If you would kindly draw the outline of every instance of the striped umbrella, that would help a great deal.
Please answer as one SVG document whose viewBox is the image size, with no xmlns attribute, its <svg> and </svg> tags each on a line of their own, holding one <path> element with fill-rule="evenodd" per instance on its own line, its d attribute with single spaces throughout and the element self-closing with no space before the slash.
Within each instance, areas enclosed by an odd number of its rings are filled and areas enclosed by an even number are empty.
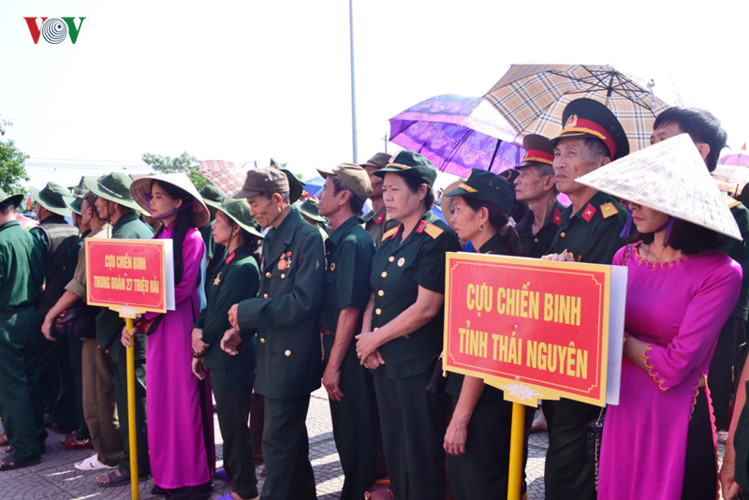
<svg viewBox="0 0 749 500">
<path fill-rule="evenodd" d="M 632 153 L 649 145 L 655 116 L 671 105 L 655 95 L 653 80 L 644 83 L 631 76 L 622 73 L 607 65 L 512 65 L 505 75 L 483 97 L 494 106 L 520 137 L 533 133 L 554 138 L 562 129 L 562 113 L 568 103 L 578 98 L 590 98 L 605 104 L 619 119 L 627 135 Z"/>
</svg>

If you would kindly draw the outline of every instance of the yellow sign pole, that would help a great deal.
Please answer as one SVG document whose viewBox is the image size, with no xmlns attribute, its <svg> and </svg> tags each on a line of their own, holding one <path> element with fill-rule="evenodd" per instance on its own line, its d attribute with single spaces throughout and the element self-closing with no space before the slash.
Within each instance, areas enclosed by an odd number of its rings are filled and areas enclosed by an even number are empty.
<svg viewBox="0 0 749 500">
<path fill-rule="evenodd" d="M 135 392 L 135 375 L 134 338 L 130 345 L 126 350 L 127 380 L 128 414 L 129 449 L 131 481 L 131 491 L 133 500 L 139 500 L 139 490 L 137 442 L 136 427 Z M 129 333 L 134 327 L 134 322 L 133 318 L 126 318 L 126 328 Z"/>
<path fill-rule="evenodd" d="M 525 413 L 526 405 L 514 402 L 512 405 L 512 412 L 511 429 L 508 486 L 508 500 L 519 500 L 521 496 L 522 464 L 523 460 L 523 443 L 525 419 Z"/>
</svg>

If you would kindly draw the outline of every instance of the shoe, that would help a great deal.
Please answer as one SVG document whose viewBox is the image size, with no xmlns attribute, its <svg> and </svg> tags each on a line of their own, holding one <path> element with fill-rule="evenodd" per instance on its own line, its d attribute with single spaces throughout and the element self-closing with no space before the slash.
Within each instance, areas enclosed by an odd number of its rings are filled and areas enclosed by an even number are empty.
<svg viewBox="0 0 749 500">
<path fill-rule="evenodd" d="M 85 471 L 96 470 L 113 469 L 117 466 L 109 466 L 101 462 L 98 458 L 98 453 L 95 453 L 88 458 L 74 464 L 76 469 Z"/>
<path fill-rule="evenodd" d="M 94 449 L 94 446 L 91 440 L 89 439 L 80 440 L 76 438 L 77 431 L 73 431 L 71 434 L 64 438 L 61 442 L 62 446 L 69 449 Z"/>
<path fill-rule="evenodd" d="M 220 468 L 216 470 L 215 474 L 215 478 L 218 479 L 225 481 L 231 481 L 231 480 L 226 471 L 225 468 Z"/>
<path fill-rule="evenodd" d="M 129 471 L 118 469 L 112 472 L 111 472 L 106 475 L 97 477 L 97 485 L 105 488 L 112 487 L 116 487 L 130 484 L 131 476 Z M 104 478 L 106 478 L 106 482 L 102 482 Z"/>
<path fill-rule="evenodd" d="M 9 441 L 6 433 L 4 432 L 0 434 L 0 447 L 8 446 L 9 445 Z"/>
<path fill-rule="evenodd" d="M 39 458 L 29 460 L 22 462 L 17 462 L 14 457 L 9 455 L 3 458 L 0 462 L 0 471 L 10 470 L 14 469 L 21 468 L 41 463 Z"/>
</svg>

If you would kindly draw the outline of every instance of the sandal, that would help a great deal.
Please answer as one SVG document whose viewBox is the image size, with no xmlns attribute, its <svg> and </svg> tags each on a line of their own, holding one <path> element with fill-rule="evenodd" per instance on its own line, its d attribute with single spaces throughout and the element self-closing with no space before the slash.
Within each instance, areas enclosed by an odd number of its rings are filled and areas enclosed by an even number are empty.
<svg viewBox="0 0 749 500">
<path fill-rule="evenodd" d="M 29 460 L 22 462 L 17 462 L 13 456 L 10 455 L 3 458 L 0 462 L 0 471 L 4 471 L 9 470 L 26 467 L 40 463 L 40 459 L 38 458 Z"/>
<path fill-rule="evenodd" d="M 123 471 L 118 469 L 106 475 L 97 477 L 96 482 L 97 485 L 104 488 L 121 486 L 130 484 L 131 476 L 129 471 Z M 102 482 L 105 477 L 107 482 Z"/>
<path fill-rule="evenodd" d="M 9 445 L 9 441 L 6 432 L 4 432 L 0 434 L 0 447 L 8 446 Z"/>
<path fill-rule="evenodd" d="M 61 443 L 63 447 L 70 449 L 94 449 L 93 443 L 90 439 L 86 439 L 80 440 L 76 438 L 77 431 L 73 431 L 70 435 L 62 439 Z"/>
</svg>

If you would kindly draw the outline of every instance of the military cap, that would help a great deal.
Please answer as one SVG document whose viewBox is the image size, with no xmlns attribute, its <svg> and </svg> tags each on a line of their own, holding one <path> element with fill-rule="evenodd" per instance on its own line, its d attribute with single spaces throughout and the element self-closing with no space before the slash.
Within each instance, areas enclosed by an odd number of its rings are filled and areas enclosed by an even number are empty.
<svg viewBox="0 0 749 500">
<path fill-rule="evenodd" d="M 629 143 L 623 128 L 621 124 L 613 113 L 603 104 L 591 99 L 581 98 L 570 102 L 564 110 L 562 119 L 563 129 L 558 136 L 550 141 L 555 145 L 560 139 L 576 137 L 593 137 L 602 141 L 609 151 L 612 161 L 625 156 L 629 153 Z"/>
<path fill-rule="evenodd" d="M 394 156 L 386 166 L 373 174 L 384 178 L 386 173 L 397 173 L 404 176 L 414 177 L 427 184 L 432 185 L 436 179 L 437 171 L 433 164 L 421 154 L 406 150 L 403 150 Z"/>
<path fill-rule="evenodd" d="M 331 175 L 337 176 L 360 200 L 364 201 L 370 197 L 372 190 L 369 176 L 364 168 L 357 164 L 343 163 L 328 169 L 317 168 L 318 171 L 322 177 L 326 179 Z"/>
<path fill-rule="evenodd" d="M 56 214 L 63 216 L 71 216 L 71 211 L 67 204 L 67 200 L 73 197 L 69 191 L 55 182 L 50 181 L 43 189 L 39 190 L 33 187 L 29 188 L 32 198 L 43 207 Z"/>
<path fill-rule="evenodd" d="M 224 195 L 218 187 L 211 183 L 208 183 L 200 189 L 199 193 L 208 207 L 209 206 L 218 209 L 224 199 Z"/>
<path fill-rule="evenodd" d="M 156 181 L 176 187 L 193 198 L 194 202 L 189 203 L 191 225 L 198 228 L 202 227 L 210 222 L 210 214 L 208 209 L 193 183 L 185 173 L 167 173 L 144 177 L 138 179 L 132 182 L 130 186 L 130 192 L 133 198 L 142 209 L 148 210 L 148 199 L 150 199 L 151 184 Z M 184 204 L 182 208 L 187 208 Z"/>
<path fill-rule="evenodd" d="M 523 138 L 523 146 L 526 151 L 526 154 L 521 163 L 515 167 L 517 169 L 529 166 L 552 165 L 554 157 L 554 147 L 551 140 L 543 136 L 535 134 L 529 134 Z"/>
<path fill-rule="evenodd" d="M 248 170 L 244 185 L 241 190 L 233 195 L 232 198 L 246 198 L 262 194 L 272 195 L 274 193 L 289 193 L 289 181 L 287 175 L 278 168 L 265 167 Z"/>
<path fill-rule="evenodd" d="M 250 214 L 250 206 L 245 199 L 239 199 L 227 198 L 221 203 L 217 205 L 217 209 L 225 214 L 243 229 L 252 235 L 259 238 L 264 238 L 259 224 L 255 218 Z"/>
<path fill-rule="evenodd" d="M 474 168 L 466 180 L 460 184 L 457 188 L 445 194 L 445 196 L 461 196 L 474 199 L 491 204 L 501 209 L 509 215 L 515 204 L 515 195 L 513 186 L 504 178 L 496 174 L 480 169 Z"/>
<path fill-rule="evenodd" d="M 128 175 L 121 172 L 114 172 L 97 177 L 84 177 L 84 186 L 94 193 L 97 196 L 135 210 L 145 211 L 148 215 L 147 207 L 140 207 L 133 198 L 130 189 L 133 182 L 132 178 Z"/>
<path fill-rule="evenodd" d="M 390 162 L 391 156 L 386 153 L 379 152 L 365 162 L 360 165 L 363 167 L 371 167 L 380 169 L 386 167 L 389 162 Z"/>
<path fill-rule="evenodd" d="M 22 201 L 24 196 L 23 194 L 19 194 L 11 195 L 7 194 L 0 188 L 0 205 L 7 202 L 11 202 L 15 207 L 18 207 Z"/>
<path fill-rule="evenodd" d="M 306 197 L 303 201 L 298 203 L 298 207 L 299 211 L 311 219 L 322 223 L 326 223 L 327 219 L 319 214 L 319 204 L 318 200 L 312 197 Z"/>
</svg>

